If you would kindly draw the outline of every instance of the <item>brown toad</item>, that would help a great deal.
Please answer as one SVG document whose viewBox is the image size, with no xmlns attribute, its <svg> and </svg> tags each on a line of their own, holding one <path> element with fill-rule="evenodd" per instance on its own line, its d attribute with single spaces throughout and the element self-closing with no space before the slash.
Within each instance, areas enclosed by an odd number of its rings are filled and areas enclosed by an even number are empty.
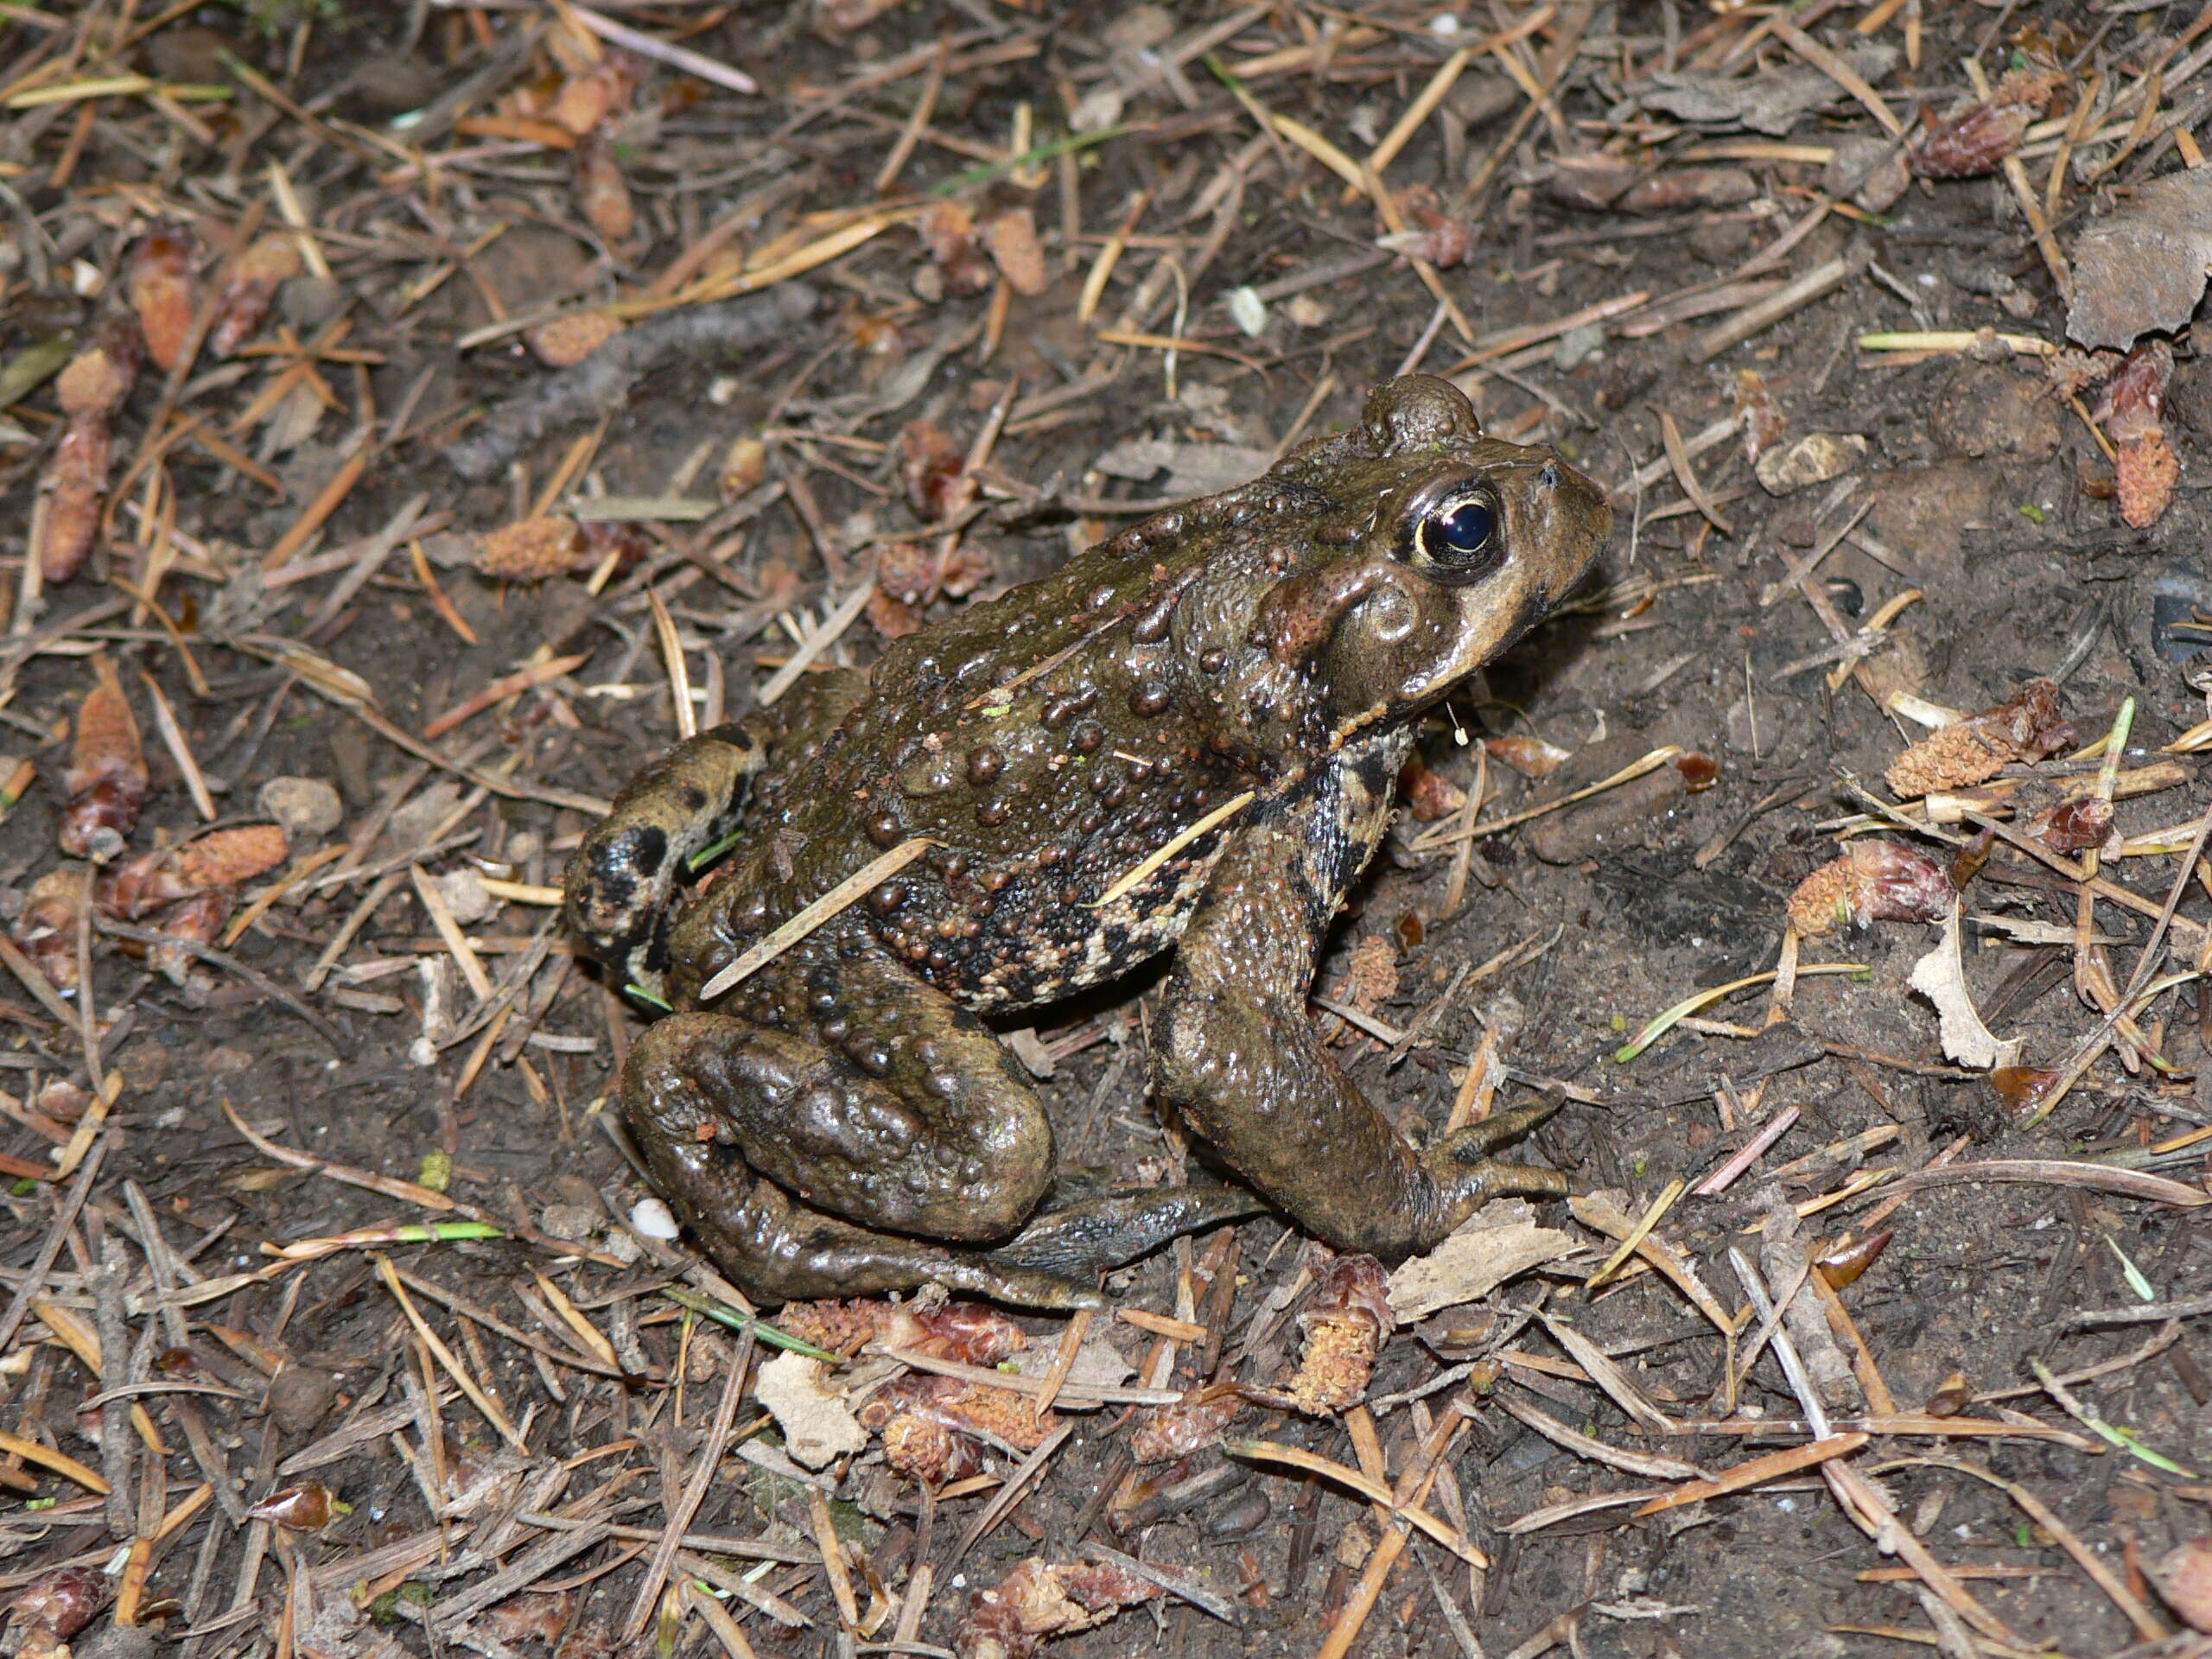
<svg viewBox="0 0 2212 1659">
<path fill-rule="evenodd" d="M 680 1010 L 644 1034 L 622 1071 L 620 1102 L 658 1182 L 719 1263 L 762 1301 L 943 1284 L 1036 1306 L 1095 1301 L 1082 1277 L 1171 1236 L 1255 1207 L 1232 1188 L 1102 1196 L 1038 1214 L 1055 1177 L 1052 1131 L 1031 1087 L 978 1016 L 1046 1004 L 1175 948 L 1151 1037 L 1154 1088 L 1250 1186 L 1331 1243 L 1394 1257 L 1433 1245 L 1493 1194 L 1563 1192 L 1560 1176 L 1488 1157 L 1541 1111 L 1508 1113 L 1417 1151 L 1360 1095 L 1317 1041 L 1305 1010 L 1317 952 L 1332 917 L 1382 835 L 1416 718 L 1557 604 L 1586 573 L 1611 527 L 1602 491 L 1549 452 L 1483 438 L 1468 400 L 1447 381 L 1414 375 L 1377 388 L 1356 429 L 1304 446 L 1251 485 L 1141 523 L 1043 578 L 897 642 L 872 668 L 810 676 L 775 708 L 683 743 L 641 771 L 579 849 L 568 874 L 568 918 L 587 949 Z M 729 971 L 751 945 L 887 853 L 920 841 L 919 855 L 734 986 Z M 688 908 L 670 902 L 695 855 L 742 830 L 729 865 Z"/>
</svg>

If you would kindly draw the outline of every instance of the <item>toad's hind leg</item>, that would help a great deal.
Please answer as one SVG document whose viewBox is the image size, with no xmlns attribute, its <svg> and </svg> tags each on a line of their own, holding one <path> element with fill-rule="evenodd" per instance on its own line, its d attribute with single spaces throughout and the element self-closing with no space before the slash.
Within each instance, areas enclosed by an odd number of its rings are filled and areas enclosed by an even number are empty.
<svg viewBox="0 0 2212 1659">
<path fill-rule="evenodd" d="M 1052 1141 L 1041 1107 L 993 1037 L 933 989 L 886 961 L 818 960 L 780 972 L 750 1005 L 785 1024 L 711 1013 L 672 1015 L 645 1033 L 626 1066 L 619 1092 L 626 1119 L 660 1185 L 726 1272 L 762 1301 L 908 1288 L 932 1281 L 1028 1306 L 1096 1306 L 1083 1274 L 1123 1261 L 1173 1235 L 1249 1210 L 1243 1195 L 1165 1192 L 1086 1222 L 1090 1206 L 1050 1213 L 1025 1228 L 1052 1180 Z M 830 1024 L 868 1032 L 833 1049 L 786 1009 L 812 1005 Z"/>
</svg>

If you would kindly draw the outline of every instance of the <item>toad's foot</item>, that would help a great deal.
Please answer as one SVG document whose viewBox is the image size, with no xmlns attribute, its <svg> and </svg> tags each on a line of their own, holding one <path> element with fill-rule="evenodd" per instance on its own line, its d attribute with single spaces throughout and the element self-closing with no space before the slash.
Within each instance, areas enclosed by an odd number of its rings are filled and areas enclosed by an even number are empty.
<svg viewBox="0 0 2212 1659">
<path fill-rule="evenodd" d="M 1563 1103 L 1555 1096 L 1504 1111 L 1443 1137 L 1431 1150 L 1426 1161 L 1439 1184 L 1476 1196 L 1480 1202 L 1503 1196 L 1563 1197 L 1571 1190 L 1568 1177 L 1556 1169 L 1501 1161 L 1490 1155 L 1497 1147 L 1530 1131 L 1552 1116 Z"/>
</svg>

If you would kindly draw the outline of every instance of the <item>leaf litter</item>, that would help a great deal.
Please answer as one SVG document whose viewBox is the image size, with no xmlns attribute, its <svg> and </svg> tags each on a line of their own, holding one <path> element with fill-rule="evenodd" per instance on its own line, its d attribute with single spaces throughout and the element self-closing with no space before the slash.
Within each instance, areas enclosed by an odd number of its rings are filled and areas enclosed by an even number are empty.
<svg viewBox="0 0 2212 1659">
<path fill-rule="evenodd" d="M 1643 21 L 1574 4 L 1443 20 L 1372 10 L 1141 7 L 1085 19 L 796 3 L 769 22 L 548 5 L 370 15 L 270 3 L 223 15 L 95 3 L 71 29 L 31 7 L 1 22 L 16 235 L 0 269 L 0 483 L 14 512 L 0 648 L 4 1163 L 11 1193 L 8 1580 L 27 1651 L 147 1626 L 218 1659 L 462 1647 L 582 1656 L 621 1645 L 1112 1652 L 1147 1601 L 1189 1650 L 1345 1653 L 1363 1641 L 1528 1652 L 1659 1618 L 1705 1652 L 1763 1650 L 1777 1619 L 2086 1654 L 2202 1621 L 2183 1471 L 2204 1465 L 2186 1216 L 2202 1203 L 2201 793 L 2202 591 L 2187 568 L 2203 413 L 2185 330 L 2203 289 L 2190 110 L 2204 25 L 2171 7 L 2105 35 L 1883 5 Z M 1575 1219 L 1501 1209 L 1395 1274 L 1257 1224 L 1179 1245 L 1111 1287 L 1113 1319 L 1057 1325 L 950 1303 L 785 1310 L 768 1325 L 658 1223 L 599 1129 L 607 1068 L 633 1028 L 553 926 L 562 854 L 643 752 L 987 595 L 1177 496 L 1238 480 L 1409 368 L 1455 373 L 1501 437 L 1554 443 L 1617 486 L 1624 537 L 1570 668 L 1502 664 L 1430 732 L 1403 830 L 1320 981 L 1345 989 L 1337 1049 L 1370 1098 L 1439 1131 L 1542 1095 L 1566 1103 L 1527 1154 L 1576 1169 Z M 1052 1019 L 1032 1040 L 1071 1095 L 1073 1151 L 1165 1180 L 1187 1154 L 1143 1106 L 1137 1000 Z M 1944 400 L 2000 408 L 2018 361 L 2062 418 L 2014 463 L 1945 453 Z M 2152 1349 L 2060 1322 L 2119 1261 L 2171 1303 Z M 1725 1564 L 1689 1530 L 1655 1595 L 1634 1514 L 1681 1510 L 1745 1528 Z M 1832 1592 L 1775 1517 L 1811 1495 L 1830 1549 L 1900 1558 Z M 2145 732 L 2068 753 L 2132 697 Z M 1944 67 L 2003 41 L 1996 85 Z"/>
</svg>

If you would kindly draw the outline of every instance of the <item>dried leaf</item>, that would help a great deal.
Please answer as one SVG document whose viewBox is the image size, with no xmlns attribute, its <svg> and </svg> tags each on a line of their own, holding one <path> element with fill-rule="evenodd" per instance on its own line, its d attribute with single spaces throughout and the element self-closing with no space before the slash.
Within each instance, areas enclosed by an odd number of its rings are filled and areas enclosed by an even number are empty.
<svg viewBox="0 0 2212 1659">
<path fill-rule="evenodd" d="M 2126 349 L 2146 332 L 2173 333 L 2187 326 L 2202 294 L 2212 258 L 2212 169 L 2183 169 L 2148 181 L 2111 213 L 2094 220 L 2076 241 L 2074 254 L 2075 288 L 2066 324 L 2069 336 L 2088 346 Z"/>
<path fill-rule="evenodd" d="M 1573 1234 L 1535 1224 L 1532 1207 L 1523 1200 L 1489 1204 L 1427 1255 L 1408 1259 L 1389 1275 L 1388 1298 L 1398 1320 L 1411 1324 L 1445 1308 L 1475 1301 L 1520 1274 L 1576 1250 L 1580 1243 Z"/>
<path fill-rule="evenodd" d="M 1954 1063 L 1979 1070 L 2013 1065 L 2020 1044 L 1997 1039 L 1981 1020 L 1964 980 L 1961 950 L 1962 906 L 1955 902 L 1942 925 L 1942 935 L 1936 946 L 1916 963 L 1908 982 L 1936 1007 L 1942 1051 Z"/>
<path fill-rule="evenodd" d="M 260 327 L 280 286 L 298 274 L 302 263 L 294 238 L 289 232 L 272 232 L 258 237 L 238 262 L 220 296 L 207 340 L 208 351 L 217 358 L 227 358 L 245 345 Z"/>
<path fill-rule="evenodd" d="M 126 848 L 148 791 L 149 776 L 136 719 L 112 662 L 103 653 L 94 658 L 96 683 L 80 704 L 75 724 L 71 762 L 62 782 L 67 798 L 60 828 L 60 846 L 66 855 L 105 861 L 120 855 Z"/>
<path fill-rule="evenodd" d="M 1739 126 L 1778 137 L 1786 137 L 1802 114 L 1835 103 L 1847 95 L 1824 72 L 1807 66 L 1733 76 L 1691 72 L 1658 73 L 1636 95 L 1643 107 L 1710 127 Z M 1884 42 L 1857 43 L 1842 54 L 1852 68 L 1870 83 L 1879 84 L 1900 60 L 1900 50 Z"/>
<path fill-rule="evenodd" d="M 781 1352 L 758 1370 L 755 1389 L 760 1405 L 777 1420 L 786 1449 L 798 1462 L 810 1469 L 820 1469 L 840 1458 L 857 1453 L 867 1446 L 869 1435 L 847 1406 L 842 1394 L 828 1386 L 828 1370 L 821 1362 L 794 1352 Z"/>
<path fill-rule="evenodd" d="M 169 226 L 156 226 L 137 242 L 125 262 L 124 285 L 127 299 L 140 324 L 149 357 L 163 372 L 174 371 L 188 346 L 198 302 L 192 270 L 195 248 L 188 233 Z"/>
<path fill-rule="evenodd" d="M 1791 924 L 1803 938 L 1817 938 L 1845 927 L 1863 928 L 1876 921 L 1930 921 L 1944 914 L 1955 897 L 1947 869 L 1938 861 L 1904 843 L 1878 838 L 1852 842 L 1843 855 L 1811 873 L 1792 893 L 1787 906 Z"/>
</svg>

